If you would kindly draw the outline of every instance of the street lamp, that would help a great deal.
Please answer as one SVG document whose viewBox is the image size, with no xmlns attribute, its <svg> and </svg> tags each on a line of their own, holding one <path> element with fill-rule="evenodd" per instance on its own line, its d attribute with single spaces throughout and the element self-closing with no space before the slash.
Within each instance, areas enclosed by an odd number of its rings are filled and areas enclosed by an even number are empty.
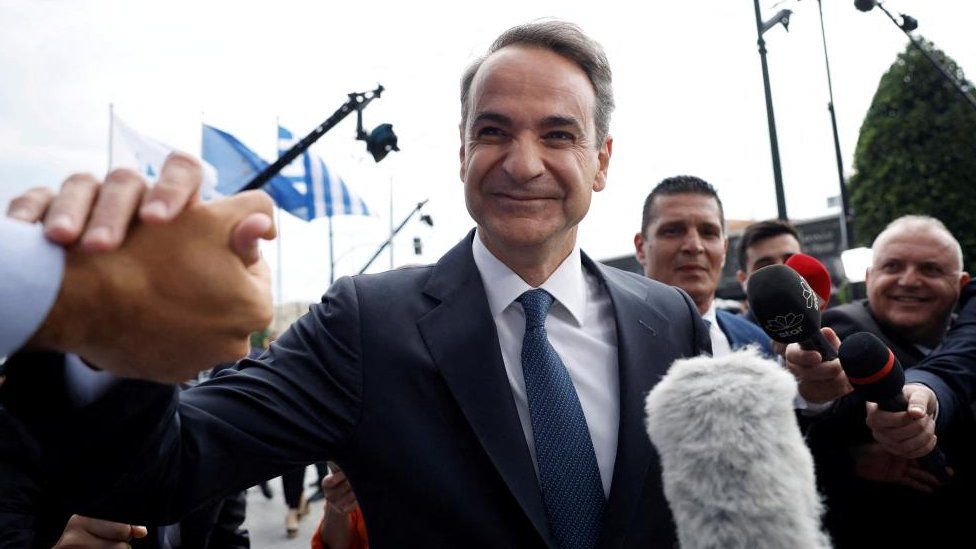
<svg viewBox="0 0 976 549">
<path fill-rule="evenodd" d="M 266 167 L 251 180 L 237 191 L 237 193 L 260 188 L 312 145 L 316 141 L 355 110 L 357 114 L 357 140 L 366 141 L 368 150 L 378 163 L 391 151 L 398 151 L 397 138 L 390 124 L 382 124 L 373 130 L 370 134 L 366 134 L 362 126 L 362 110 L 373 100 L 380 97 L 385 88 L 379 84 L 376 89 L 368 92 L 349 92 L 347 101 L 328 118 L 285 152 L 274 162 Z"/>
<path fill-rule="evenodd" d="M 777 14 L 767 21 L 762 21 L 758 0 L 754 0 L 758 40 L 758 46 L 761 62 L 768 122 L 778 215 L 779 218 L 784 220 L 788 219 L 786 208 L 778 146 L 767 64 L 765 42 L 762 34 L 781 23 L 788 32 L 789 19 L 792 12 L 787 9 L 780 10 Z"/>
<path fill-rule="evenodd" d="M 853 241 L 850 213 L 849 200 L 843 169 L 843 163 L 833 97 L 832 82 L 825 31 L 822 6 L 822 0 L 817 0 L 818 4 L 827 79 L 829 96 L 828 109 L 831 119 L 836 160 L 839 182 L 841 206 L 840 227 L 840 240 L 841 250 L 847 250 Z"/>
<path fill-rule="evenodd" d="M 976 108 L 976 99 L 967 90 L 967 86 L 960 82 L 937 60 L 911 32 L 918 28 L 918 22 L 915 18 L 905 14 L 899 14 L 901 18 L 900 23 L 884 5 L 883 3 L 877 0 L 855 0 L 854 4 L 859 11 L 866 12 L 870 11 L 877 6 L 894 24 L 906 34 L 912 43 L 942 75 L 944 79 L 954 87 L 975 110 Z"/>
</svg>

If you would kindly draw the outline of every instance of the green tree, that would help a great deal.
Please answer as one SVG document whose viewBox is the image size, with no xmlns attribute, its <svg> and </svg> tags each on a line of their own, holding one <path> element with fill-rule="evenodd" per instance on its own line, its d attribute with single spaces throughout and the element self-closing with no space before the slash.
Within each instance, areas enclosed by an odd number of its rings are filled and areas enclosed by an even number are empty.
<svg viewBox="0 0 976 549">
<path fill-rule="evenodd" d="M 976 112 L 916 48 L 909 44 L 882 78 L 861 128 L 854 159 L 855 174 L 848 180 L 855 232 L 859 244 L 868 245 L 891 220 L 904 214 L 926 214 L 940 219 L 961 242 L 971 274 L 976 266 Z M 922 40 L 926 48 L 972 93 L 972 87 L 955 62 L 927 41 Z"/>
</svg>

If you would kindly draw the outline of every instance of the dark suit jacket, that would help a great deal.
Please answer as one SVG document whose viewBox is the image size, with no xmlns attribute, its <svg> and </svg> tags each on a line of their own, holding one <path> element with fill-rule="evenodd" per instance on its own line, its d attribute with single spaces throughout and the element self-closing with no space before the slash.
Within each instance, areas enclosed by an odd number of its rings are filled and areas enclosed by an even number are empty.
<svg viewBox="0 0 976 549">
<path fill-rule="evenodd" d="M 731 348 L 735 350 L 751 345 L 757 345 L 762 353 L 769 358 L 775 355 L 772 351 L 769 336 L 759 327 L 741 316 L 717 308 L 716 317 L 720 328 L 729 340 Z"/>
<path fill-rule="evenodd" d="M 909 381 L 920 381 L 932 387 L 938 395 L 941 409 L 951 406 L 951 410 L 957 413 L 970 407 L 976 399 L 976 298 L 976 279 L 965 286 L 960 298 L 960 312 L 941 345 L 916 367 L 906 373 Z"/>
<path fill-rule="evenodd" d="M 192 508 L 304 464 L 333 459 L 343 467 L 356 491 L 374 547 L 552 547 L 543 501 L 510 389 L 483 285 L 471 254 L 471 234 L 435 265 L 342 279 L 262 356 L 177 395 L 173 388 L 144 382 L 121 382 L 95 404 L 60 419 L 58 434 L 41 441 L 52 455 L 77 455 L 76 445 L 94 452 L 80 462 L 55 464 L 52 472 L 82 495 L 90 513 L 136 522 L 173 522 Z M 584 257 L 584 266 L 600 278 L 613 303 L 619 348 L 620 416 L 618 447 L 600 547 L 671 547 L 675 541 L 674 525 L 662 491 L 658 458 L 644 431 L 643 399 L 675 359 L 711 350 L 706 328 L 688 295 L 640 276 L 596 264 Z M 13 379 L 8 392 L 19 395 L 16 412 L 24 417 L 44 412 L 37 399 L 39 380 Z M 17 368 L 38 377 L 40 369 Z"/>
<path fill-rule="evenodd" d="M 31 547 L 35 536 L 36 522 L 40 509 L 39 455 L 39 451 L 32 439 L 18 422 L 8 415 L 4 408 L 0 405 L 0 495 L 0 547 Z M 48 542 L 49 547 L 56 539 Z"/>
<path fill-rule="evenodd" d="M 961 400 L 945 379 L 958 379 L 956 372 L 972 368 L 976 358 L 976 306 L 969 308 L 951 347 L 954 352 L 936 351 L 928 358 L 916 347 L 879 323 L 871 314 L 866 299 L 825 311 L 822 324 L 833 328 L 842 340 L 857 332 L 866 331 L 878 336 L 892 351 L 905 370 L 906 382 L 922 382 L 932 388 L 939 398 L 940 406 L 937 425 L 940 446 L 957 474 L 949 486 L 939 488 L 932 497 L 899 485 L 867 481 L 856 475 L 852 449 L 874 441 L 864 421 L 866 416 L 863 400 L 852 394 L 839 399 L 830 413 L 807 421 L 807 439 L 815 459 L 819 486 L 825 496 L 828 510 L 826 523 L 838 548 L 863 546 L 867 544 L 881 546 L 940 546 L 949 541 L 973 536 L 973 522 L 964 517 L 971 504 L 974 486 L 971 462 L 974 456 L 972 440 L 976 435 L 966 408 L 958 404 Z M 891 521 L 894 516 L 911 516 L 915 527 L 870 529 L 864 525 Z"/>
<path fill-rule="evenodd" d="M 841 341 L 854 333 L 866 331 L 878 336 L 890 348 L 904 368 L 912 367 L 925 357 L 923 352 L 892 330 L 878 323 L 872 314 L 867 300 L 864 299 L 829 309 L 822 314 L 822 325 L 830 327 L 836 332 Z"/>
</svg>

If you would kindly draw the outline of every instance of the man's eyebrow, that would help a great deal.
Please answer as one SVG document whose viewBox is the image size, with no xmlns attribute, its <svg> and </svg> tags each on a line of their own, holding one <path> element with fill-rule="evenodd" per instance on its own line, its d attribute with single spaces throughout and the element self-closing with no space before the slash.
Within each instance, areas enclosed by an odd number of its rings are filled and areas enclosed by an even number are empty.
<svg viewBox="0 0 976 549">
<path fill-rule="evenodd" d="M 670 220 L 664 220 L 659 224 L 659 228 L 686 227 L 686 222 L 682 219 L 672 219 Z"/>
<path fill-rule="evenodd" d="M 472 121 L 472 126 L 485 122 L 493 122 L 502 125 L 511 125 L 511 119 L 504 115 L 496 112 L 486 111 L 477 114 Z"/>
<path fill-rule="evenodd" d="M 579 119 L 573 116 L 553 115 L 544 118 L 540 121 L 539 126 L 547 129 L 570 126 L 579 132 L 583 132 L 583 126 Z"/>
</svg>

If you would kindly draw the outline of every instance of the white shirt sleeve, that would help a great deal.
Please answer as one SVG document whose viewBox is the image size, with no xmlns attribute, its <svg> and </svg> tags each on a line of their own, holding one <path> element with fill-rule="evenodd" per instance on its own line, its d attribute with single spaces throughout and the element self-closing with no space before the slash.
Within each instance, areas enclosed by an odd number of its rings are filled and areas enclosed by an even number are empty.
<svg viewBox="0 0 976 549">
<path fill-rule="evenodd" d="M 0 217 L 0 306 L 0 364 L 8 356 L 25 344 L 43 323 L 56 299 L 62 280 L 64 269 L 64 251 L 61 247 L 46 240 L 43 235 L 41 225 Z"/>
</svg>

